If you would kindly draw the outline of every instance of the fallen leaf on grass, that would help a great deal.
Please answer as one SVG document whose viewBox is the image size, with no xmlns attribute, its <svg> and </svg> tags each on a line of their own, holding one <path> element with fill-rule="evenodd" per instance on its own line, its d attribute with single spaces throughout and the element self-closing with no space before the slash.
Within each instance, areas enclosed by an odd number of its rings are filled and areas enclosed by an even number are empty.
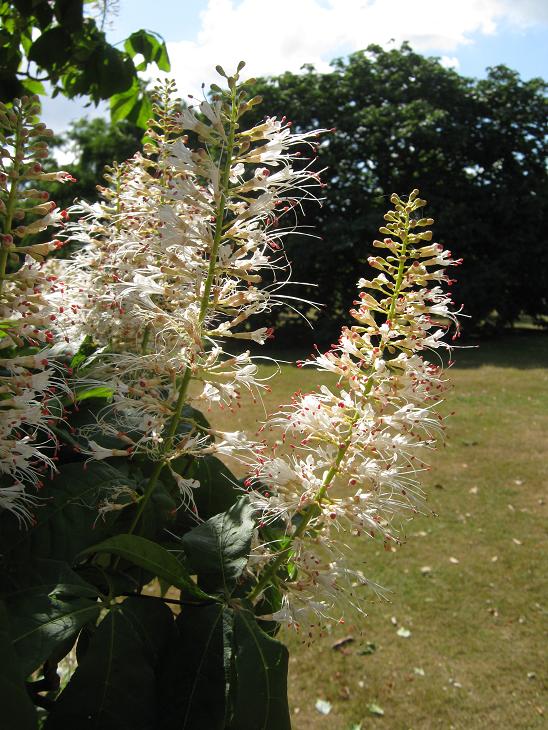
<svg viewBox="0 0 548 730">
<path fill-rule="evenodd" d="M 457 558 L 453 557 L 449 557 L 449 562 L 451 562 L 453 564 L 459 564 L 459 560 Z"/>
<path fill-rule="evenodd" d="M 367 707 L 368 711 L 373 715 L 378 716 L 384 716 L 384 711 L 378 704 L 374 703 L 370 703 Z"/>
<path fill-rule="evenodd" d="M 320 714 L 327 715 L 331 712 L 332 707 L 331 703 L 327 701 L 322 699 L 318 699 L 315 704 L 315 708 Z"/>
<path fill-rule="evenodd" d="M 397 625 L 398 621 L 396 617 L 394 616 L 392 616 L 390 620 L 391 620 L 391 622 L 394 626 Z"/>
<path fill-rule="evenodd" d="M 373 654 L 376 650 L 376 646 L 373 642 L 368 642 L 367 644 L 356 652 L 359 655 L 369 655 Z"/>
<path fill-rule="evenodd" d="M 419 676 L 425 676 L 425 670 L 419 667 L 414 667 L 414 674 L 418 675 Z"/>
<path fill-rule="evenodd" d="M 342 686 L 339 691 L 339 696 L 342 698 L 340 699 L 349 700 L 351 696 L 350 688 L 347 686 Z"/>
<path fill-rule="evenodd" d="M 402 626 L 396 631 L 397 635 L 403 638 L 407 638 L 411 636 L 411 630 L 407 629 Z"/>
<path fill-rule="evenodd" d="M 420 569 L 421 574 L 424 575 L 429 575 L 432 571 L 432 570 L 431 566 L 422 566 Z"/>
<path fill-rule="evenodd" d="M 514 545 L 515 544 L 521 546 L 523 542 L 516 538 L 513 538 Z"/>
<path fill-rule="evenodd" d="M 341 648 L 350 643 L 354 642 L 354 637 L 352 636 L 346 636 L 334 642 L 331 647 L 332 649 L 337 650 L 341 649 Z"/>
<path fill-rule="evenodd" d="M 478 494 L 478 490 L 479 491 L 477 486 L 474 486 L 469 489 L 469 493 L 474 494 L 474 495 Z"/>
</svg>

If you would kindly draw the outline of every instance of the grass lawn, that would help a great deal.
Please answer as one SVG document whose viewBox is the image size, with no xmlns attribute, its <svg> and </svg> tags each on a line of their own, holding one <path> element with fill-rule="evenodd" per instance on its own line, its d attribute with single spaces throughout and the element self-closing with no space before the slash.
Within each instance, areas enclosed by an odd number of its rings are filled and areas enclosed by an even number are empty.
<svg viewBox="0 0 548 730">
<path fill-rule="evenodd" d="M 457 363 L 449 372 L 454 388 L 447 398 L 447 409 L 457 411 L 450 421 L 447 446 L 432 455 L 432 470 L 424 479 L 430 507 L 439 517 L 419 517 L 408 523 L 407 543 L 395 552 L 385 552 L 379 543 L 362 539 L 352 543 L 357 565 L 372 579 L 390 590 L 390 602 L 372 596 L 366 607 L 368 617 L 353 625 L 341 625 L 307 649 L 300 636 L 284 629 L 279 637 L 290 646 L 290 703 L 295 730 L 341 730 L 377 728 L 409 730 L 494 728 L 509 729 L 546 727 L 548 710 L 546 690 L 547 564 L 545 517 L 548 499 L 548 337 L 537 332 L 515 333 L 454 354 Z M 309 390 L 322 381 L 320 375 L 284 364 L 264 402 L 270 411 L 297 389 Z M 210 418 L 217 428 L 252 430 L 264 412 L 259 404 L 232 414 L 211 412 Z M 330 712 L 323 716 L 314 706 L 319 698 L 332 704 Z M 331 646 L 345 636 L 354 638 L 337 650 Z M 274 370 L 264 365 L 265 374 Z"/>
</svg>

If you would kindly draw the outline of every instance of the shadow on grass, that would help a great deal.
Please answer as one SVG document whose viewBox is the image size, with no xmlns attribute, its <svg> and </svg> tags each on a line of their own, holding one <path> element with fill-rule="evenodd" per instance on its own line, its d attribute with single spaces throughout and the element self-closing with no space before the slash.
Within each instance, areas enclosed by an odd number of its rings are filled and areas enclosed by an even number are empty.
<svg viewBox="0 0 548 730">
<path fill-rule="evenodd" d="M 453 367 L 459 369 L 478 368 L 484 366 L 507 367 L 522 369 L 548 368 L 548 331 L 522 328 L 508 329 L 501 334 L 481 336 L 460 340 L 455 343 L 456 347 L 451 357 L 455 361 Z M 309 357 L 311 348 L 305 342 L 301 348 L 298 341 L 288 347 L 278 346 L 274 342 L 262 347 L 252 347 L 252 354 L 257 357 L 273 358 L 279 361 L 294 363 L 298 360 Z"/>
<path fill-rule="evenodd" d="M 462 341 L 463 350 L 456 349 L 453 355 L 455 361 L 454 368 L 461 369 L 477 368 L 484 366 L 509 367 L 521 369 L 548 368 L 548 332 L 540 330 L 521 329 L 516 328 L 497 335 L 482 337 Z"/>
</svg>

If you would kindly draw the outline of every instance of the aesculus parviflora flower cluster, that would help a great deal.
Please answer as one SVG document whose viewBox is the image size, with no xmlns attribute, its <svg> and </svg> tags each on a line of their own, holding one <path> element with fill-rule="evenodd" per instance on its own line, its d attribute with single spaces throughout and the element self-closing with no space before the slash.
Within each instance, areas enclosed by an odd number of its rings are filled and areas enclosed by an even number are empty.
<svg viewBox="0 0 548 730">
<path fill-rule="evenodd" d="M 10 107 L 0 104 L 0 313 L 0 476 L 0 508 L 10 510 L 20 521 L 30 521 L 30 507 L 39 503 L 35 493 L 55 470 L 56 437 L 51 427 L 62 417 L 63 406 L 60 396 L 69 393 L 66 379 L 54 359 L 65 342 L 66 333 L 59 329 L 57 314 L 64 292 L 63 285 L 44 263 L 46 255 L 62 246 L 61 240 L 38 240 L 37 236 L 49 228 L 62 226 L 67 217 L 49 198 L 47 191 L 36 188 L 44 181 L 70 182 L 74 179 L 67 172 L 44 172 L 41 161 L 48 157 L 47 139 L 54 133 L 38 120 L 40 108 L 37 97 L 23 97 Z"/>
<path fill-rule="evenodd" d="M 252 595 L 258 598 L 273 581 L 284 584 L 283 606 L 273 617 L 297 624 L 311 609 L 324 618 L 342 616 L 348 602 L 360 609 L 359 587 L 369 583 L 360 571 L 348 568 L 346 538 L 350 534 L 367 538 L 381 537 L 386 546 L 398 541 L 401 518 L 420 509 L 424 498 L 416 474 L 428 467 L 425 454 L 442 435 L 445 427 L 439 407 L 445 386 L 441 357 L 433 362 L 424 356 L 450 345 L 442 339 L 452 321 L 458 327 L 450 296 L 443 290 L 443 284 L 451 284 L 445 268 L 461 263 L 439 244 L 432 242 L 432 219 L 419 216 L 425 202 L 414 189 L 406 201 L 395 194 L 390 198 L 394 208 L 385 215 L 384 238 L 373 243 L 385 253 L 367 259 L 376 274 L 373 278 L 358 280 L 359 296 L 350 312 L 356 324 L 343 328 L 337 345 L 298 366 L 309 366 L 337 375 L 336 389 L 323 385 L 315 392 L 294 395 L 293 401 L 269 419 L 263 428 L 275 445 L 270 449 L 268 439 L 257 449 L 255 472 L 247 483 L 254 503 L 261 512 L 263 524 L 275 528 L 274 547 L 257 544 L 253 564 L 258 579 Z M 279 454 L 279 444 L 286 444 Z"/>
</svg>

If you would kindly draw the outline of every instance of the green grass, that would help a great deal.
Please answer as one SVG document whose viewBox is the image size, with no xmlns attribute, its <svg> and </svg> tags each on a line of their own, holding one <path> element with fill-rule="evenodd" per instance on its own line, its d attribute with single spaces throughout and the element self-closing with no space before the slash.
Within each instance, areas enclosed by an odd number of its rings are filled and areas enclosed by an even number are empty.
<svg viewBox="0 0 548 730">
<path fill-rule="evenodd" d="M 424 479 L 430 507 L 439 517 L 419 517 L 409 523 L 406 544 L 395 552 L 385 552 L 378 543 L 361 539 L 351 543 L 356 562 L 368 576 L 390 590 L 390 603 L 372 596 L 365 607 L 368 616 L 353 625 L 336 626 L 330 635 L 304 646 L 301 637 L 285 629 L 279 637 L 290 646 L 290 702 L 295 730 L 348 730 L 355 724 L 365 728 L 410 729 L 545 728 L 547 707 L 545 678 L 546 658 L 546 577 L 548 573 L 545 525 L 548 473 L 548 336 L 534 333 L 517 333 L 483 343 L 476 349 L 457 351 L 450 375 L 454 388 L 447 398 L 447 409 L 457 411 L 450 421 L 447 446 L 432 455 L 432 470 Z M 273 410 L 296 390 L 313 388 L 323 378 L 314 372 L 284 365 L 265 398 L 266 409 Z M 225 412 L 209 414 L 216 427 L 231 430 L 242 427 L 252 431 L 264 412 L 259 404 L 233 414 Z M 322 716 L 314 707 L 319 697 L 332 703 L 330 715 Z M 355 640 L 336 651 L 331 644 L 347 635 Z M 373 702 L 384 710 L 384 716 L 374 716 L 368 708 Z M 403 626 L 411 632 L 408 638 L 399 637 L 396 630 Z M 361 653 L 368 643 L 376 645 L 372 654 Z"/>
</svg>

